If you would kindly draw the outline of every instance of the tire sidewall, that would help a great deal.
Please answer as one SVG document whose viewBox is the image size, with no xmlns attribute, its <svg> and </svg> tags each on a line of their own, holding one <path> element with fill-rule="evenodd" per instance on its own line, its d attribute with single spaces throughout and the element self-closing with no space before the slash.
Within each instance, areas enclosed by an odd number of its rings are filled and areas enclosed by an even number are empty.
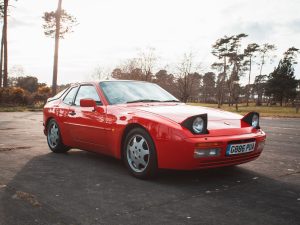
<svg viewBox="0 0 300 225">
<path fill-rule="evenodd" d="M 141 128 L 135 128 L 131 130 L 130 130 L 126 136 L 123 147 L 123 152 L 122 150 L 123 155 L 123 159 L 126 166 L 130 173 L 136 177 L 141 179 L 145 179 L 150 178 L 155 176 L 157 172 L 157 158 L 156 149 L 153 141 L 151 137 L 147 131 L 145 129 Z M 146 169 L 141 172 L 137 172 L 133 170 L 130 166 L 128 162 L 127 153 L 127 146 L 133 135 L 138 135 L 136 134 L 140 135 L 145 138 L 149 147 L 149 161 L 147 166 Z"/>
<path fill-rule="evenodd" d="M 47 127 L 47 143 L 52 152 L 59 153 L 66 152 L 67 150 L 66 146 L 63 144 L 61 136 L 60 128 L 58 124 L 55 119 L 51 119 L 48 124 Z M 51 145 L 49 143 L 48 133 L 50 132 L 50 129 L 53 124 L 55 124 L 58 128 L 58 132 L 59 138 L 58 143 L 55 148 L 51 147 Z"/>
</svg>

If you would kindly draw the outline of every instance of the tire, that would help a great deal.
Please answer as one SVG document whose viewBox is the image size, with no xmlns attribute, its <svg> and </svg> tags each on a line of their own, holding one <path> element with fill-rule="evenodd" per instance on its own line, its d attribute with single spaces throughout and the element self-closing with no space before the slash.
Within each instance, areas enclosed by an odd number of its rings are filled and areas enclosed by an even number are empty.
<svg viewBox="0 0 300 225">
<path fill-rule="evenodd" d="M 48 123 L 47 126 L 47 141 L 48 145 L 52 152 L 57 153 L 63 153 L 67 152 L 70 148 L 64 145 L 62 141 L 60 130 L 58 125 L 54 118 L 53 120 L 52 118 Z"/>
<path fill-rule="evenodd" d="M 158 169 L 157 162 L 157 156 L 155 146 L 153 141 L 148 132 L 141 128 L 135 128 L 130 130 L 126 136 L 123 147 L 123 159 L 126 166 L 130 173 L 134 176 L 141 179 L 146 179 L 154 177 L 157 173 Z"/>
</svg>

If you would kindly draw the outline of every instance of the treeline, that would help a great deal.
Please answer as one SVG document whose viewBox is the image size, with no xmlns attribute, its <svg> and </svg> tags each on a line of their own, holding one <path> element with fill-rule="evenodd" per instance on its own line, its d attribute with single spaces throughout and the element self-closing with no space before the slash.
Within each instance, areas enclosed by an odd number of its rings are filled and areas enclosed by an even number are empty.
<svg viewBox="0 0 300 225">
<path fill-rule="evenodd" d="M 128 59 L 111 71 L 98 67 L 93 74 L 93 78 L 98 80 L 109 79 L 140 80 L 156 83 L 171 93 L 183 102 L 192 102 L 215 103 L 220 107 L 224 104 L 234 105 L 238 106 L 238 103 L 254 103 L 258 106 L 262 104 L 275 105 L 273 104 L 286 105 L 294 105 L 296 99 L 300 100 L 300 81 L 295 79 L 294 66 L 297 62 L 297 57 L 299 49 L 292 47 L 286 50 L 280 57 L 279 63 L 273 70 L 268 73 L 264 72 L 275 56 L 274 53 L 276 46 L 268 43 L 261 45 L 254 43 L 250 43 L 246 45 L 242 45 L 242 40 L 247 37 L 246 33 L 230 36 L 226 36 L 217 40 L 212 47 L 212 54 L 216 57 L 216 61 L 212 63 L 210 71 L 204 73 L 192 54 L 184 54 L 180 61 L 176 63 L 172 73 L 165 69 L 156 70 L 159 58 L 156 54 L 155 49 L 149 48 L 141 52 L 134 58 Z M 0 104 L 21 104 L 25 105 L 38 104 L 43 104 L 51 96 L 52 90 L 45 84 L 39 83 L 37 77 L 27 76 L 16 77 L 8 77 L 8 87 L 4 88 L 0 88 Z M 248 83 L 241 83 L 241 78 L 246 76 Z M 254 70 L 254 66 L 258 67 L 258 74 L 252 74 Z M 58 90 L 66 86 L 63 84 Z M 254 80 L 253 84 L 250 80 Z"/>
<path fill-rule="evenodd" d="M 211 64 L 211 71 L 203 73 L 196 63 L 192 54 L 184 54 L 182 60 L 177 63 L 175 72 L 171 73 L 164 69 L 160 70 L 155 73 L 153 71 L 158 58 L 155 54 L 154 48 L 141 53 L 135 58 L 127 60 L 126 62 L 114 69 L 111 73 L 105 72 L 99 67 L 95 72 L 95 78 L 104 79 L 111 77 L 117 79 L 143 80 L 157 83 L 184 102 L 193 101 L 208 103 L 217 103 L 219 107 L 225 103 L 230 105 L 241 103 L 245 103 L 254 102 L 258 106 L 264 103 L 273 105 L 277 103 L 281 105 L 293 104 L 296 98 L 300 98 L 299 93 L 299 80 L 296 80 L 294 72 L 294 66 L 297 62 L 296 60 L 299 49 L 292 47 L 286 50 L 280 58 L 278 65 L 273 70 L 268 73 L 264 72 L 265 68 L 271 63 L 275 57 L 274 51 L 276 50 L 275 45 L 267 43 L 260 45 L 256 43 L 248 43 L 245 48 L 242 48 L 242 42 L 248 35 L 242 33 L 237 35 L 229 36 L 225 36 L 217 40 L 212 47 L 212 54 L 216 57 L 216 61 Z M 259 74 L 254 74 L 254 82 L 251 84 L 253 69 L 254 66 L 258 67 Z M 241 83 L 241 78 L 246 76 L 248 81 L 245 85 Z"/>
</svg>

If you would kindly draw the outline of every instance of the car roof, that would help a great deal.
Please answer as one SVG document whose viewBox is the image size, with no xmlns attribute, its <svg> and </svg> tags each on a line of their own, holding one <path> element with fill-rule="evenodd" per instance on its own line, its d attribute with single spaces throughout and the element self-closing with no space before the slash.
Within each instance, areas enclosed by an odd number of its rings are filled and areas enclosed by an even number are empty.
<svg viewBox="0 0 300 225">
<path fill-rule="evenodd" d="M 136 80 L 120 80 L 115 79 L 111 80 L 99 80 L 98 82 L 96 81 L 88 81 L 82 82 L 72 83 L 71 82 L 70 87 L 79 85 L 90 84 L 98 84 L 104 82 L 138 82 L 149 83 L 151 82 Z"/>
<path fill-rule="evenodd" d="M 98 81 L 101 83 L 102 82 L 144 82 L 148 83 L 150 82 L 138 80 L 119 80 L 115 79 L 113 80 L 102 80 Z"/>
</svg>

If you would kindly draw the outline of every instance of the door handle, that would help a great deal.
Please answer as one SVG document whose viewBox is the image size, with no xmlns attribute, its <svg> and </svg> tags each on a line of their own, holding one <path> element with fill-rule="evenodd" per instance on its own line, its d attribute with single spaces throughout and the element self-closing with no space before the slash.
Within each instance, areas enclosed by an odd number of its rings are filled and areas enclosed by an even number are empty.
<svg viewBox="0 0 300 225">
<path fill-rule="evenodd" d="M 71 111 L 70 113 L 69 111 L 69 115 L 73 116 L 77 114 L 76 113 L 75 111 Z"/>
</svg>

